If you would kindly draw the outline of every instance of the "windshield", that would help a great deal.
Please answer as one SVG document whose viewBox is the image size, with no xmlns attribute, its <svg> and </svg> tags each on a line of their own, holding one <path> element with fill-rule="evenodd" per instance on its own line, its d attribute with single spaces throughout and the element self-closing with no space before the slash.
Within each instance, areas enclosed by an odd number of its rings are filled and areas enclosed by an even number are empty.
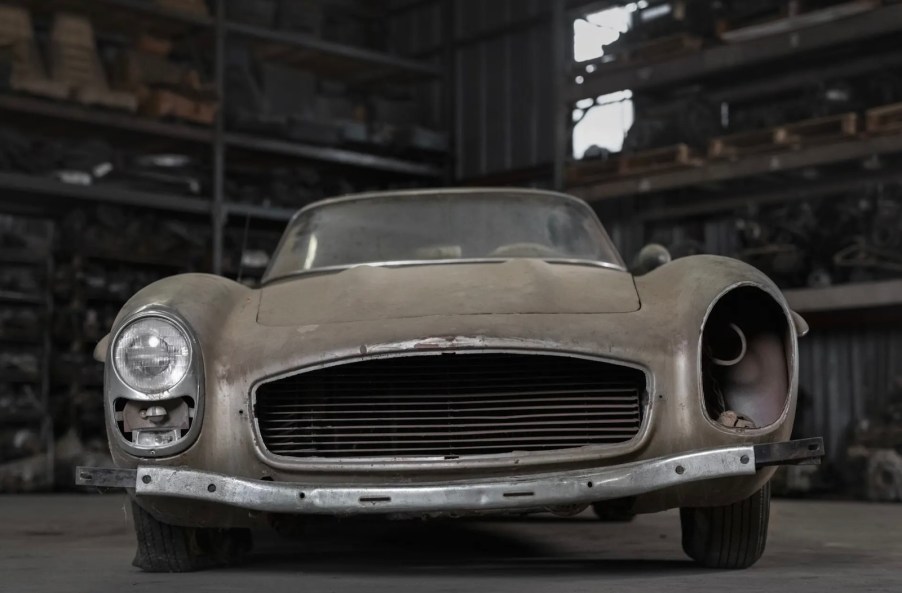
<svg viewBox="0 0 902 593">
<path fill-rule="evenodd" d="M 433 192 L 423 191 L 335 201 L 303 211 L 291 222 L 275 254 L 264 281 L 305 271 L 365 264 L 406 263 L 483 259 L 528 258 L 582 260 L 622 267 L 622 261 L 591 209 L 583 202 L 559 195 L 536 192 Z"/>
</svg>

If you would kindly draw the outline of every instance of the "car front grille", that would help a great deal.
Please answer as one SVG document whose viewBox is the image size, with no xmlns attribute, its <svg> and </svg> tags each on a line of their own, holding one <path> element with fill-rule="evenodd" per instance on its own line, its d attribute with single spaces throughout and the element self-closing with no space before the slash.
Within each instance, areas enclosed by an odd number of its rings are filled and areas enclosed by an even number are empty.
<svg viewBox="0 0 902 593">
<path fill-rule="evenodd" d="M 262 384 L 257 388 L 255 414 L 264 446 L 273 454 L 295 458 L 341 458 L 441 456 L 452 458 L 469 455 L 556 450 L 589 445 L 611 445 L 631 440 L 639 431 L 643 413 L 642 398 L 647 383 L 643 372 L 627 366 L 560 355 L 492 353 L 448 353 L 359 360 L 304 372 Z"/>
</svg>

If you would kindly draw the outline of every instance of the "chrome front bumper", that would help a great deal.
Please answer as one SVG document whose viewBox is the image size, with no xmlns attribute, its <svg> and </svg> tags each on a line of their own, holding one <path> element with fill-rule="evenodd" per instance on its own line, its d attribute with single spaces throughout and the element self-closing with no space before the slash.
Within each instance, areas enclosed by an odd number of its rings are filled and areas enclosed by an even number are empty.
<svg viewBox="0 0 902 593">
<path fill-rule="evenodd" d="M 136 496 L 157 496 L 214 502 L 262 512 L 306 514 L 413 513 L 519 510 L 589 503 L 638 495 L 672 486 L 703 480 L 754 474 L 760 467 L 784 464 L 817 463 L 824 454 L 822 439 L 816 438 L 770 444 L 709 449 L 598 469 L 549 473 L 519 477 L 440 482 L 414 485 L 324 486 L 309 483 L 277 482 L 239 478 L 187 468 L 158 466 L 141 466 L 134 470 L 79 467 L 76 471 L 76 483 L 84 486 L 132 488 Z"/>
</svg>

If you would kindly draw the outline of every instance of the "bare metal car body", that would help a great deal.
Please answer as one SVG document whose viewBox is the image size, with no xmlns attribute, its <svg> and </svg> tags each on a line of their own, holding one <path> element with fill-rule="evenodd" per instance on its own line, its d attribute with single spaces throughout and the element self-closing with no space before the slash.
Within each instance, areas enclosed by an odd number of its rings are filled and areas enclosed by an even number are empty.
<svg viewBox="0 0 902 593">
<path fill-rule="evenodd" d="M 742 262 L 712 255 L 679 259 L 639 277 L 629 273 L 620 259 L 601 263 L 546 256 L 510 257 L 349 265 L 267 279 L 257 290 L 211 274 L 187 274 L 161 280 L 140 291 L 122 309 L 109 336 L 98 346 L 97 357 L 105 362 L 107 429 L 116 470 L 79 469 L 79 483 L 127 486 L 138 505 L 160 521 L 180 526 L 225 528 L 265 524 L 274 515 L 373 513 L 422 516 L 554 509 L 629 498 L 633 512 L 653 512 L 676 507 L 705 507 L 735 503 L 762 489 L 777 465 L 822 455 L 819 442 L 798 447 L 789 441 L 796 406 L 797 338 L 805 323 L 789 309 L 779 289 L 763 274 Z M 634 395 L 638 415 L 634 432 L 617 442 L 552 446 L 481 453 L 473 440 L 463 454 L 380 453 L 317 455 L 281 453 L 267 420 L 261 420 L 261 393 L 280 381 L 305 381 L 304 375 L 367 364 L 417 365 L 426 372 L 451 361 L 463 366 L 489 355 L 500 365 L 517 362 L 511 373 L 548 362 L 551 370 L 562 359 L 628 369 L 643 382 Z M 150 315 L 173 320 L 186 330 L 194 352 L 187 383 L 149 399 L 124 387 L 110 353 L 118 335 L 131 321 Z M 136 448 L 123 430 L 123 401 L 146 405 L 184 397 L 193 407 L 177 441 L 155 449 Z M 745 324 L 740 364 L 712 366 L 707 328 L 718 315 L 720 325 Z M 409 192 L 411 196 L 492 196 L 515 200 L 537 195 L 569 204 L 579 202 L 570 196 L 525 190 L 440 190 Z M 488 443 L 516 436 L 521 429 L 501 418 L 496 431 L 485 430 Z M 331 208 L 380 196 L 362 195 L 310 207 Z M 443 429 L 454 438 L 455 427 Z"/>
</svg>

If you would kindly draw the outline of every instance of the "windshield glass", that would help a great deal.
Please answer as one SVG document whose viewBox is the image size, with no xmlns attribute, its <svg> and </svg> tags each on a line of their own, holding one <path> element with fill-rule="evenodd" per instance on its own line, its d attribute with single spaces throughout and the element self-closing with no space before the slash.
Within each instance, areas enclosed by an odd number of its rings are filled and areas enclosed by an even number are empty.
<svg viewBox="0 0 902 593">
<path fill-rule="evenodd" d="M 583 260 L 622 267 L 622 261 L 590 208 L 582 202 L 559 195 L 523 192 L 443 192 L 407 193 L 337 201 L 312 208 L 295 217 L 285 233 L 264 281 L 296 273 L 324 268 L 383 263 L 408 263 L 449 260 L 528 258 Z"/>
</svg>

